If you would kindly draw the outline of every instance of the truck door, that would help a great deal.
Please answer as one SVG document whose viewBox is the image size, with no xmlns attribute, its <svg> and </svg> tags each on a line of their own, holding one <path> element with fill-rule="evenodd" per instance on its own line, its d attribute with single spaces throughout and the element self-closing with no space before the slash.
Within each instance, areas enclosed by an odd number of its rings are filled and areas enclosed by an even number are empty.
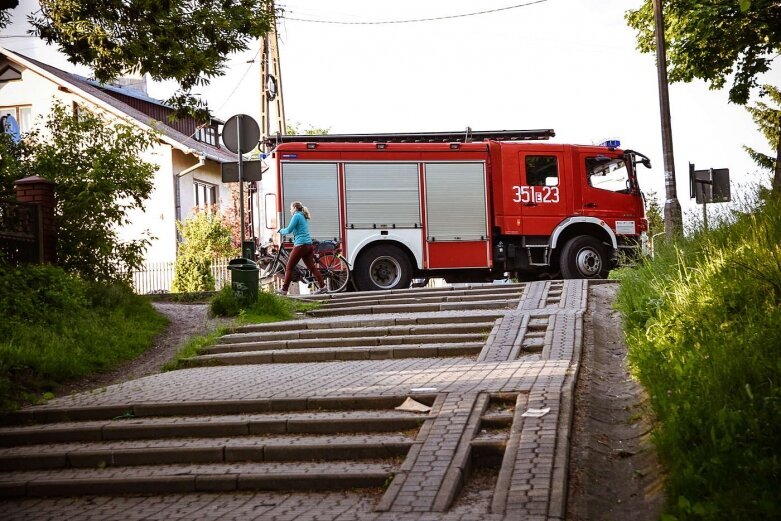
<svg viewBox="0 0 781 521">
<path fill-rule="evenodd" d="M 424 164 L 426 211 L 426 251 L 429 269 L 452 268 L 485 268 L 490 266 L 490 248 L 488 233 L 485 166 L 484 162 L 449 162 L 435 163 Z"/>
<path fill-rule="evenodd" d="M 583 172 L 581 179 L 582 215 L 595 217 L 603 220 L 619 234 L 636 235 L 639 231 L 636 221 L 643 217 L 642 203 L 635 177 L 622 156 L 615 157 L 591 152 L 579 154 L 580 165 L 577 170 Z"/>
<path fill-rule="evenodd" d="M 523 149 L 520 153 L 519 161 L 520 175 L 520 184 L 513 187 L 513 201 L 521 206 L 521 212 L 523 223 L 523 236 L 549 236 L 554 229 L 569 213 L 567 196 L 570 191 L 570 178 L 562 174 L 565 170 L 563 150 L 559 147 L 546 147 L 538 150 Z"/>
<path fill-rule="evenodd" d="M 310 234 L 314 240 L 326 240 L 341 239 L 340 227 L 338 181 L 338 170 L 337 163 L 294 162 L 282 162 L 281 166 L 282 192 L 281 227 L 287 226 L 291 218 L 289 211 L 290 205 L 293 201 L 300 201 L 308 208 L 314 217 L 310 225 Z"/>
</svg>

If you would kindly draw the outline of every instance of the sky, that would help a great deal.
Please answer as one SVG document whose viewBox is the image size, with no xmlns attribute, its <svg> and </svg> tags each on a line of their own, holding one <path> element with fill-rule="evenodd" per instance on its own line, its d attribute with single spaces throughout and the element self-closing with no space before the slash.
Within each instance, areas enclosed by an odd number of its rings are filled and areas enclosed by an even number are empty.
<svg viewBox="0 0 781 521">
<path fill-rule="evenodd" d="M 378 22 L 449 16 L 517 5 L 524 0 L 396 0 L 389 2 L 358 0 L 277 0 L 285 12 L 278 25 L 286 120 L 301 127 L 327 128 L 332 133 L 401 132 L 553 128 L 556 132 L 555 143 L 596 144 L 607 138 L 620 138 L 623 147 L 634 149 L 650 157 L 654 168 L 638 172 L 642 190 L 655 191 L 664 202 L 664 179 L 655 55 L 637 52 L 635 35 L 624 20 L 625 11 L 638 7 L 642 0 L 552 0 L 494 13 L 425 22 L 363 25 L 306 22 L 294 19 L 329 21 Z M 699 216 L 688 192 L 688 162 L 699 168 L 730 168 L 733 191 L 739 193 L 762 178 L 741 145 L 772 152 L 744 108 L 728 103 L 727 90 L 713 91 L 702 81 L 669 86 L 678 197 L 685 212 Z M 259 66 L 257 58 L 258 42 L 251 42 L 249 51 L 230 57 L 225 76 L 214 80 L 201 93 L 216 116 L 225 119 L 240 112 L 259 118 Z M 71 65 L 55 50 L 33 38 L 2 38 L 0 44 L 69 71 L 89 75 L 88 69 Z M 36 8 L 33 0 L 22 0 L 6 35 L 23 34 L 29 28 L 24 17 Z M 151 95 L 165 100 L 175 89 L 175 83 L 150 85 Z M 760 82 L 781 85 L 781 67 L 777 64 L 773 70 L 760 78 Z"/>
</svg>

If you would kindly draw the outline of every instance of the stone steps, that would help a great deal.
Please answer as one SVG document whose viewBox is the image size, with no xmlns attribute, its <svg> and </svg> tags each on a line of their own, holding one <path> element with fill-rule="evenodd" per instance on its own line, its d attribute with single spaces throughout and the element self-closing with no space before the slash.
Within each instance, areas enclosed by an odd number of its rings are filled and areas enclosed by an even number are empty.
<svg viewBox="0 0 781 521">
<path fill-rule="evenodd" d="M 173 494 L 207 492 L 251 491 L 336 490 L 350 488 L 380 487 L 393 477 L 399 463 L 389 461 L 384 463 L 282 462 L 247 462 L 237 463 L 174 465 L 152 465 L 141 467 L 133 467 L 15 471 L 0 474 L 0 497 L 7 498 L 94 495 L 145 494 Z"/>
<path fill-rule="evenodd" d="M 304 363 L 353 360 L 369 360 L 465 356 L 474 356 L 479 354 L 485 344 L 485 340 L 477 342 L 463 342 L 448 344 L 439 343 L 435 344 L 385 345 L 357 346 L 338 348 L 287 349 L 264 351 L 252 351 L 203 355 L 183 360 L 188 367 L 198 367 L 214 365 L 236 365 L 259 364 L 288 363 Z"/>
<path fill-rule="evenodd" d="M 484 317 L 487 319 L 479 322 L 429 325 L 407 325 L 372 327 L 338 327 L 330 329 L 301 329 L 260 333 L 236 333 L 225 335 L 219 339 L 218 345 L 250 343 L 254 342 L 336 338 L 342 339 L 356 337 L 381 337 L 409 335 L 482 333 L 491 329 L 493 322 L 492 317 Z"/>
<path fill-rule="evenodd" d="M 386 296 L 369 295 L 358 297 L 342 297 L 323 300 L 320 309 L 350 305 L 410 304 L 419 303 L 450 302 L 465 302 L 504 298 L 519 298 L 522 294 L 522 290 L 514 288 L 508 290 L 494 290 L 451 292 L 436 294 L 409 294 Z"/>
<path fill-rule="evenodd" d="M 505 315 L 503 311 L 486 310 L 472 311 L 466 310 L 455 313 L 441 313 L 437 311 L 421 316 L 387 316 L 346 318 L 293 320 L 266 324 L 251 324 L 238 327 L 232 335 L 225 335 L 231 337 L 238 334 L 284 332 L 296 331 L 301 332 L 308 330 L 318 331 L 317 336 L 324 330 L 342 328 L 391 327 L 400 326 L 441 325 L 486 322 L 491 322 Z"/>
<path fill-rule="evenodd" d="M 359 411 L 304 413 L 174 417 L 154 417 L 101 421 L 65 422 L 17 427 L 7 427 L 0 429 L 0 447 L 9 447 L 57 443 L 102 442 L 134 440 L 221 437 L 278 434 L 314 435 L 318 434 L 377 433 L 403 431 L 419 427 L 423 420 L 419 414 L 390 411 Z"/>
<path fill-rule="evenodd" d="M 296 398 L 275 398 L 251 400 L 193 400 L 187 401 L 126 403 L 114 405 L 97 405 L 74 407 L 43 406 L 27 408 L 1 417 L 4 425 L 11 426 L 0 428 L 0 433 L 20 428 L 13 425 L 27 425 L 34 430 L 36 423 L 40 429 L 48 429 L 50 424 L 65 422 L 106 421 L 113 420 L 130 423 L 140 419 L 159 418 L 162 422 L 167 417 L 199 416 L 205 418 L 211 415 L 248 415 L 272 413 L 298 413 L 309 411 L 309 415 L 316 414 L 317 418 L 323 417 L 330 418 L 330 414 L 323 411 L 339 411 L 349 415 L 356 411 L 372 415 L 379 411 L 388 411 L 394 414 L 400 414 L 391 410 L 409 397 L 430 406 L 437 395 L 429 393 L 412 393 L 404 396 L 385 395 L 379 396 L 347 396 Z M 289 422 L 301 417 L 297 414 L 283 414 Z M 272 415 L 271 421 L 278 419 Z M 304 420 L 312 419 L 306 416 Z"/>
<path fill-rule="evenodd" d="M 519 299 L 495 299 L 491 299 L 463 302 L 447 302 L 404 304 L 387 304 L 360 306 L 353 306 L 308 310 L 307 315 L 314 317 L 328 317 L 350 315 L 372 315 L 388 313 L 414 313 L 444 311 L 471 310 L 487 310 L 510 309 L 518 305 Z"/>
<path fill-rule="evenodd" d="M 361 336 L 341 338 L 312 338 L 293 340 L 273 340 L 224 344 L 207 347 L 202 353 L 206 354 L 215 354 L 262 351 L 285 350 L 316 349 L 357 347 L 386 346 L 413 344 L 417 345 L 455 343 L 467 343 L 484 342 L 491 329 L 485 328 L 481 331 L 476 333 L 454 334 L 429 334 L 409 335 Z"/>
<path fill-rule="evenodd" d="M 365 298 L 372 299 L 382 298 L 387 301 L 396 298 L 401 298 L 427 296 L 481 294 L 511 292 L 523 292 L 528 284 L 524 283 L 516 283 L 514 284 L 463 284 L 437 288 L 413 288 L 389 290 L 337 293 L 321 295 L 303 295 L 294 297 L 305 300 L 332 301 L 346 301 Z"/>
<path fill-rule="evenodd" d="M 327 440 L 320 436 L 241 436 L 217 439 L 209 438 L 187 438 L 100 442 L 62 443 L 0 449 L 0 471 L 7 472 L 12 471 L 73 468 L 98 468 L 174 464 L 300 461 L 325 461 L 382 459 L 406 455 L 413 442 L 412 437 L 402 434 L 383 434 L 356 436 L 331 436 Z"/>
<path fill-rule="evenodd" d="M 32 408 L 9 417 L 18 421 L 44 421 L 38 424 L 0 427 L 0 498 L 56 496 L 187 493 L 262 490 L 292 490 L 311 491 L 384 486 L 394 476 L 426 421 L 435 415 L 394 411 L 408 396 L 369 396 L 310 399 L 274 399 L 257 401 L 152 403 L 76 408 Z M 433 404 L 434 395 L 413 395 L 422 403 Z M 222 409 L 227 413 L 208 416 Z"/>
</svg>

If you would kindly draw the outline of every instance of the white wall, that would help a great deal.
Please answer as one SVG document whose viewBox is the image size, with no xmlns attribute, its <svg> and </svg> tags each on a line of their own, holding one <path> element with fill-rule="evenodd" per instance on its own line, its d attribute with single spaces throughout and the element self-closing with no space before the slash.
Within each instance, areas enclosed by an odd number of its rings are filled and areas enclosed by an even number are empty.
<svg viewBox="0 0 781 521">
<path fill-rule="evenodd" d="M 120 239 L 124 241 L 141 239 L 148 230 L 154 238 L 146 252 L 146 260 L 150 262 L 174 261 L 176 256 L 176 215 L 174 173 L 178 173 L 199 162 L 195 157 L 174 149 L 171 145 L 160 142 L 142 153 L 142 159 L 157 166 L 152 193 L 142 209 L 132 211 L 129 215 L 130 223 L 120 228 L 118 232 Z M 56 100 L 69 108 L 75 101 L 95 112 L 106 112 L 71 92 L 58 89 L 58 85 L 34 71 L 13 63 L 14 68 L 22 72 L 22 80 L 0 83 L 0 106 L 10 106 L 31 105 L 33 126 L 41 129 Z M 193 179 L 201 180 L 218 186 L 219 202 L 223 208 L 229 207 L 231 202 L 229 187 L 221 183 L 220 165 L 208 160 L 204 166 L 180 178 L 181 198 L 181 215 L 184 220 L 193 212 Z M 0 58 L 0 68 L 8 61 Z"/>
</svg>

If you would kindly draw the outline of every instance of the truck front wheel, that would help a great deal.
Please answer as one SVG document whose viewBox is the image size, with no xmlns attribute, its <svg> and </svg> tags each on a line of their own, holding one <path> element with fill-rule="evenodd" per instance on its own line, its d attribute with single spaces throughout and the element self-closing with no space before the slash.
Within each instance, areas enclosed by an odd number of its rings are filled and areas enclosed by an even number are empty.
<svg viewBox="0 0 781 521">
<path fill-rule="evenodd" d="M 386 290 L 410 287 L 412 276 L 412 269 L 409 259 L 405 253 L 395 246 L 384 245 L 374 247 L 360 255 L 353 272 L 357 288 L 363 291 Z"/>
<path fill-rule="evenodd" d="M 582 235 L 573 238 L 566 243 L 561 252 L 560 259 L 560 267 L 563 278 L 568 279 L 595 278 L 606 278 L 609 271 L 607 252 L 605 246 L 597 239 L 591 236 Z"/>
</svg>

